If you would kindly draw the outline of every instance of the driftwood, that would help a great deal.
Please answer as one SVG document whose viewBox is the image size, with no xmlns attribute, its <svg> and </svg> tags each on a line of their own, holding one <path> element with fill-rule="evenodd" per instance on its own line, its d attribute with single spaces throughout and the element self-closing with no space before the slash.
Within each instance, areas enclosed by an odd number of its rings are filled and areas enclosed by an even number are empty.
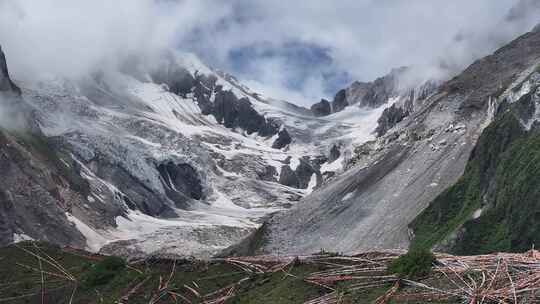
<svg viewBox="0 0 540 304">
<path fill-rule="evenodd" d="M 373 288 L 388 287 L 387 293 L 377 299 L 375 303 L 386 303 L 391 299 L 399 301 L 422 301 L 449 300 L 470 304 L 479 303 L 540 303 L 540 251 L 532 250 L 522 254 L 501 253 L 473 256 L 457 256 L 435 253 L 437 261 L 433 267 L 432 280 L 428 278 L 418 281 L 403 279 L 388 273 L 387 268 L 391 262 L 398 258 L 405 251 L 382 251 L 361 253 L 351 256 L 341 256 L 321 255 L 286 257 L 261 256 L 255 257 L 237 257 L 222 260 L 235 266 L 249 274 L 282 271 L 288 274 L 285 269 L 295 262 L 323 265 L 325 270 L 312 273 L 304 278 L 305 282 L 327 289 L 328 293 L 318 298 L 305 302 L 305 304 L 332 303 L 340 303 L 344 292 L 367 291 Z M 349 282 L 347 290 L 339 292 L 332 287 L 339 282 Z M 436 286 L 430 286 L 430 281 L 437 282 Z"/>
<path fill-rule="evenodd" d="M 176 288 L 172 282 L 176 272 L 177 261 L 172 261 L 169 274 L 161 278 L 149 302 L 157 304 L 168 298 L 176 303 L 193 303 L 222 304 L 235 295 L 242 285 L 255 275 L 262 274 L 283 273 L 283 278 L 292 277 L 303 280 L 307 283 L 319 287 L 325 294 L 317 298 L 305 302 L 305 304 L 340 304 L 348 295 L 358 292 L 368 292 L 374 289 L 382 289 L 387 291 L 373 302 L 377 304 L 414 301 L 420 302 L 447 301 L 454 303 L 480 304 L 497 303 L 540 303 L 540 252 L 535 250 L 520 254 L 500 253 L 472 256 L 455 256 L 435 252 L 436 261 L 429 277 L 416 280 L 401 278 L 388 272 L 388 266 L 405 252 L 391 250 L 360 253 L 349 256 L 324 254 L 300 256 L 264 256 L 236 257 L 213 260 L 233 265 L 246 275 L 239 280 L 228 286 L 206 294 L 202 292 L 196 282 Z M 72 303 L 78 284 L 77 279 L 56 260 L 35 244 L 31 247 L 16 246 L 37 260 L 38 267 L 18 263 L 18 265 L 39 275 L 36 279 L 41 286 L 41 295 L 36 293 L 21 295 L 16 298 L 25 298 L 39 295 L 44 302 L 44 287 L 47 282 L 64 282 L 74 288 L 68 303 Z M 321 270 L 310 273 L 301 278 L 294 275 L 291 270 L 302 264 L 318 265 Z M 130 296 L 134 295 L 148 279 L 148 277 L 132 287 L 118 302 L 127 303 Z M 0 302 L 14 300 L 15 298 L 6 298 Z M 44 265 L 50 266 L 45 271 Z"/>
</svg>

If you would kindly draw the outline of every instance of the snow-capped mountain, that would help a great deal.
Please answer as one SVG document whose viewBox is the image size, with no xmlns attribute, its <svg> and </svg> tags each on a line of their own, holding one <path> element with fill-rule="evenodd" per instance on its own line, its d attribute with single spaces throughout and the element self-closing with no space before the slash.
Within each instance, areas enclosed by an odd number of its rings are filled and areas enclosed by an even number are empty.
<svg viewBox="0 0 540 304">
<path fill-rule="evenodd" d="M 533 31 L 476 63 L 450 81 L 428 79 L 411 81 L 409 75 L 414 68 L 400 68 L 372 82 L 357 82 L 338 92 L 332 101 L 323 100 L 309 109 L 255 93 L 231 75 L 208 67 L 192 54 L 167 52 L 153 58 L 132 58 L 119 68 L 99 67 L 84 77 L 75 79 L 51 75 L 29 82 L 9 78 L 8 59 L 0 51 L 0 164 L 5 176 L 0 181 L 0 245 L 26 239 L 37 239 L 63 245 L 132 257 L 161 255 L 209 257 L 248 241 L 262 230 L 266 241 L 260 251 L 272 253 L 310 253 L 322 248 L 347 252 L 362 249 L 407 247 L 414 234 L 409 225 L 428 205 L 463 174 L 468 158 L 484 128 L 493 120 L 498 105 L 536 69 L 540 56 L 539 31 Z"/>
<path fill-rule="evenodd" d="M 267 215 L 292 207 L 303 197 L 344 170 L 357 145 L 375 139 L 377 122 L 387 107 L 407 103 L 400 100 L 410 98 L 410 94 L 392 94 L 382 103 L 368 106 L 351 102 L 335 113 L 322 117 L 313 114 L 311 110 L 262 96 L 239 83 L 233 76 L 209 68 L 193 55 L 181 53 L 166 53 L 151 64 L 143 60 L 132 60 L 128 68 L 118 70 L 102 69 L 82 79 L 69 79 L 51 76 L 31 82 L 17 82 L 17 87 L 8 76 L 6 61 L 2 59 L 2 91 L 13 91 L 17 98 L 16 109 L 24 108 L 29 115 L 23 118 L 37 127 L 2 131 L 6 139 L 5 149 L 17 148 L 20 154 L 26 154 L 29 159 L 19 166 L 9 165 L 14 179 L 1 187 L 5 200 L 20 207 L 3 211 L 6 232 L 1 239 L 2 243 L 31 238 L 104 252 L 134 256 L 154 254 L 191 255 L 207 257 L 239 242 L 258 228 Z M 31 194 L 26 205 L 17 204 L 19 197 L 33 191 L 36 176 L 45 177 L 40 187 L 41 195 Z M 41 167 L 29 173 L 24 167 L 27 162 L 40 162 Z M 28 181 L 28 185 L 20 187 L 18 174 Z"/>
</svg>

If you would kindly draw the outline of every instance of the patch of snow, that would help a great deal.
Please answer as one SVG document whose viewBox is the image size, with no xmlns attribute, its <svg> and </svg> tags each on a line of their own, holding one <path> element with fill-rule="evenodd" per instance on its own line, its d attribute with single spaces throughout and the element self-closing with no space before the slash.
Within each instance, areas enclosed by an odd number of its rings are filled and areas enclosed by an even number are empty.
<svg viewBox="0 0 540 304">
<path fill-rule="evenodd" d="M 31 241 L 35 240 L 31 237 L 23 233 L 14 233 L 13 236 L 13 243 L 17 243 L 25 241 Z"/>
<path fill-rule="evenodd" d="M 340 157 L 331 163 L 329 163 L 327 162 L 322 165 L 320 171 L 321 173 L 328 172 L 339 172 L 344 169 L 343 168 L 344 157 L 342 156 L 340 156 Z"/>
<path fill-rule="evenodd" d="M 158 148 L 160 148 L 162 145 L 158 143 L 154 143 L 141 137 L 136 136 L 132 135 L 126 135 L 126 138 L 131 139 L 133 139 L 142 143 L 146 145 Z"/>
<path fill-rule="evenodd" d="M 98 252 L 108 241 L 107 239 L 95 230 L 75 217 L 71 213 L 66 213 L 67 219 L 76 226 L 76 227 L 86 239 L 87 245 L 87 249 L 92 252 Z"/>
<path fill-rule="evenodd" d="M 490 97 L 488 101 L 488 105 L 487 114 L 485 120 L 481 125 L 480 127 L 482 130 L 484 129 L 494 120 L 498 105 L 497 102 L 498 101 L 494 98 Z"/>
<path fill-rule="evenodd" d="M 313 191 L 317 184 L 317 176 L 314 172 L 311 176 L 309 183 L 308 182 L 307 192 L 310 193 Z"/>
<path fill-rule="evenodd" d="M 292 157 L 290 161 L 290 165 L 289 163 L 290 168 L 294 171 L 297 169 L 300 164 L 300 159 L 296 157 Z"/>
<path fill-rule="evenodd" d="M 342 201 L 345 201 L 353 197 L 355 192 L 354 191 L 347 193 L 342 199 Z"/>
<path fill-rule="evenodd" d="M 482 214 L 483 211 L 481 207 L 480 209 L 477 209 L 473 214 L 473 219 L 475 219 L 479 218 Z"/>
</svg>

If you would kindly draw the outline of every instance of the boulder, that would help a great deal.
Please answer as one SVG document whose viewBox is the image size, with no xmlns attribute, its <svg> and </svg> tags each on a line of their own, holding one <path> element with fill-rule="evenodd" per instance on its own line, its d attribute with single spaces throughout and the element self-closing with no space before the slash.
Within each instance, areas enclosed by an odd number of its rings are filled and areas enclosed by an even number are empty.
<svg viewBox="0 0 540 304">
<path fill-rule="evenodd" d="M 292 141 L 292 139 L 286 129 L 282 129 L 278 134 L 278 138 L 276 139 L 272 145 L 272 148 L 277 149 L 281 149 L 285 147 L 291 143 Z"/>
<path fill-rule="evenodd" d="M 311 110 L 315 116 L 319 117 L 324 116 L 330 115 L 332 112 L 331 106 L 329 101 L 325 99 L 323 99 L 318 103 L 316 103 L 311 106 Z"/>
</svg>

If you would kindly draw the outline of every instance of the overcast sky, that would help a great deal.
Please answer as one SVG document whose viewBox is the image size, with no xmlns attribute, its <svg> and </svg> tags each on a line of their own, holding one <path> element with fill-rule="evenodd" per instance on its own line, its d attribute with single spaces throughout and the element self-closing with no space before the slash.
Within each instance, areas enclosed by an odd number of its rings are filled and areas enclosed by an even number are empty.
<svg viewBox="0 0 540 304">
<path fill-rule="evenodd" d="M 150 52 L 168 47 L 194 52 L 209 65 L 229 72 L 257 91 L 269 96 L 307 105 L 331 95 L 354 80 L 368 81 L 388 73 L 392 67 L 407 66 L 421 66 L 426 76 L 455 72 L 526 31 L 540 20 L 538 0 L 525 0 L 522 8 L 509 12 L 520 1 L 516 0 L 296 0 L 113 0 L 0 0 L 0 42 L 8 54 L 13 75 L 23 79 L 44 71 L 69 75 L 83 73 L 98 63 L 113 62 L 132 52 Z"/>
</svg>

